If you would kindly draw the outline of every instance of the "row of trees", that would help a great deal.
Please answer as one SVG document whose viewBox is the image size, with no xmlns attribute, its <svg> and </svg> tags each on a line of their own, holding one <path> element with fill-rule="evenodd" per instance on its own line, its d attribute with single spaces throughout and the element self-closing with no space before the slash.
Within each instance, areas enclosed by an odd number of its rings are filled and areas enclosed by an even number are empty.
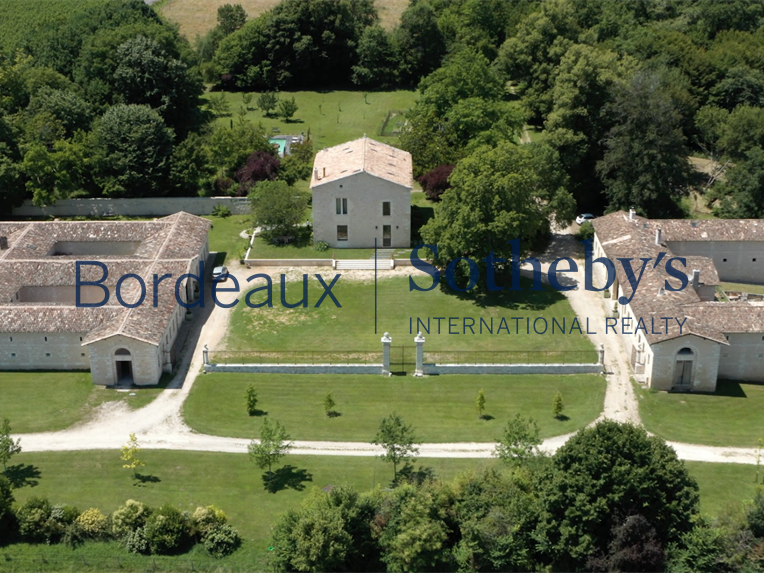
<svg viewBox="0 0 764 573">
<path fill-rule="evenodd" d="M 648 436 L 642 428 L 606 421 L 580 431 L 550 457 L 538 452 L 538 434 L 532 423 L 517 416 L 507 427 L 511 439 L 500 442 L 499 454 L 510 463 L 505 468 L 470 472 L 446 483 L 436 479 L 426 468 L 410 473 L 391 491 L 372 490 L 363 494 L 345 486 L 313 493 L 298 510 L 289 511 L 273 528 L 273 564 L 277 571 L 520 571 L 543 570 L 587 571 L 716 571 L 759 570 L 764 536 L 764 496 L 760 492 L 752 502 L 715 522 L 698 516 L 698 487 L 674 451 L 658 438 Z M 397 437 L 396 443 L 408 443 L 406 436 Z"/>
</svg>

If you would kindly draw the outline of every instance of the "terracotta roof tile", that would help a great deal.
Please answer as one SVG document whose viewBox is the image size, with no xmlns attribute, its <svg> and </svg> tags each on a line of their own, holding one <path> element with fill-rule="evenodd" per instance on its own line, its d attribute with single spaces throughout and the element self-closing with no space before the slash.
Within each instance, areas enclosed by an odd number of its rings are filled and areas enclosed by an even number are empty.
<svg viewBox="0 0 764 573">
<path fill-rule="evenodd" d="M 316 154 L 310 188 L 332 181 L 343 178 L 362 171 L 374 176 L 411 188 L 413 184 L 412 156 L 407 152 L 377 141 L 365 137 L 330 148 L 323 149 Z"/>
</svg>

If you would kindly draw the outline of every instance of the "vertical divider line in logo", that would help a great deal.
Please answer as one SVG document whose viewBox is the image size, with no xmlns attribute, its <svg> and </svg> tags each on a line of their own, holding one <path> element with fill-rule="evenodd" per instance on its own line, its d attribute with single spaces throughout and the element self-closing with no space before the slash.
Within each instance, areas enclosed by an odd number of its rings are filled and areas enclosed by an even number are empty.
<svg viewBox="0 0 764 573">
<path fill-rule="evenodd" d="M 374 277 L 374 305 L 375 311 L 374 320 L 375 336 L 377 333 L 377 263 L 377 239 L 375 236 L 374 255 L 375 266 L 374 268 L 375 272 Z"/>
</svg>

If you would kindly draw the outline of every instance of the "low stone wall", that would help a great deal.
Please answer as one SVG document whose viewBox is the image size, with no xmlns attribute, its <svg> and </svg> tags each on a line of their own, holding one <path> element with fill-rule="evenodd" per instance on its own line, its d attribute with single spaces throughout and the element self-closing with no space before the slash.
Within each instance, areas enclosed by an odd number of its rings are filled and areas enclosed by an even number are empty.
<svg viewBox="0 0 764 573">
<path fill-rule="evenodd" d="M 300 364 L 204 364 L 204 372 L 222 372 L 288 374 L 374 374 L 379 375 L 383 374 L 383 364 L 350 364 L 346 365 L 336 364 L 318 364 L 312 365 Z"/>
<path fill-rule="evenodd" d="M 600 364 L 430 364 L 424 363 L 422 371 L 424 375 L 453 374 L 585 374 L 589 373 L 594 374 L 602 373 L 604 367 Z"/>
<path fill-rule="evenodd" d="M 245 265 L 250 266 L 277 267 L 295 267 L 310 266 L 321 267 L 325 266 L 333 267 L 333 259 L 245 259 L 244 261 Z"/>
<path fill-rule="evenodd" d="M 411 259 L 394 259 L 394 264 L 393 268 L 398 267 L 413 267 L 413 263 L 412 263 Z"/>
<path fill-rule="evenodd" d="M 58 200 L 54 205 L 42 207 L 35 206 L 28 199 L 19 207 L 13 208 L 13 216 L 18 217 L 59 217 L 82 216 L 102 217 L 119 215 L 124 216 L 166 216 L 182 211 L 197 215 L 210 215 L 217 204 L 230 208 L 232 214 L 240 215 L 250 213 L 250 204 L 248 199 L 243 197 L 153 197 L 151 198 L 98 198 Z"/>
</svg>

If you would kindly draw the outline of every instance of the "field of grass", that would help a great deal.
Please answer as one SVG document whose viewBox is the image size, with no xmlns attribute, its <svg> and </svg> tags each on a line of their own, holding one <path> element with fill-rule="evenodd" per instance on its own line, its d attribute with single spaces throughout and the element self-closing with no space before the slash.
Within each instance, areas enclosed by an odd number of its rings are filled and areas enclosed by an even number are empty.
<svg viewBox="0 0 764 573">
<path fill-rule="evenodd" d="M 761 487 L 763 471 L 759 477 L 759 486 L 755 482 L 757 473 L 755 465 L 694 462 L 685 462 L 690 474 L 697 480 L 700 492 L 701 512 L 707 515 L 717 515 L 727 509 L 734 509 L 739 507 L 740 502 L 750 500 L 754 497 L 757 488 Z"/>
<path fill-rule="evenodd" d="M 21 571 L 249 571 L 266 569 L 271 526 L 282 513 L 298 506 L 313 488 L 345 484 L 364 490 L 389 483 L 392 472 L 390 466 L 373 457 L 352 457 L 290 456 L 285 459 L 286 473 L 294 477 L 294 485 L 302 490 L 289 488 L 270 494 L 263 487 L 260 471 L 242 454 L 164 451 L 143 451 L 141 457 L 147 464 L 142 473 L 155 479 L 136 484 L 129 471 L 122 469 L 118 451 L 21 453 L 13 461 L 38 472 L 39 485 L 14 490 L 17 503 L 22 503 L 31 496 L 47 496 L 54 503 L 71 503 L 80 508 L 97 507 L 106 512 L 111 512 L 128 498 L 138 499 L 154 506 L 169 502 L 185 510 L 192 510 L 198 505 L 213 504 L 226 512 L 230 521 L 242 534 L 245 543 L 235 554 L 221 560 L 211 560 L 198 546 L 188 554 L 175 557 L 146 557 L 129 554 L 115 543 L 88 543 L 75 550 L 62 546 L 16 544 L 2 547 L 3 558 L 0 562 L 0 572 Z M 687 467 L 700 485 L 702 512 L 712 515 L 752 497 L 754 489 L 755 466 L 688 462 Z M 433 468 L 441 479 L 448 480 L 467 470 L 500 465 L 496 459 L 420 459 L 416 464 Z"/>
<path fill-rule="evenodd" d="M 414 105 L 417 95 L 414 91 L 369 92 L 365 94 L 359 91 L 341 91 L 313 92 L 302 91 L 298 92 L 280 92 L 279 97 L 283 99 L 294 97 L 298 107 L 294 119 L 288 123 L 276 117 L 265 117 L 260 110 L 249 110 L 244 118 L 255 123 L 262 123 L 269 134 L 307 134 L 308 130 L 316 150 L 359 138 L 364 135 L 392 145 L 397 144 L 398 135 L 382 136 L 380 132 L 390 111 L 406 111 Z M 228 125 L 232 121 L 238 121 L 238 110 L 244 106 L 241 93 L 222 92 L 230 106 L 231 116 L 222 117 L 217 120 L 221 125 Z M 256 103 L 258 94 L 254 94 L 252 106 Z"/>
<path fill-rule="evenodd" d="M 304 245 L 300 246 L 292 244 L 282 245 L 275 245 L 262 238 L 257 237 L 250 253 L 250 259 L 366 259 L 372 257 L 374 249 L 329 249 L 325 251 L 316 251 L 312 245 Z"/>
<path fill-rule="evenodd" d="M 312 488 L 346 484 L 365 490 L 381 485 L 386 488 L 392 477 L 392 467 L 375 458 L 351 457 L 289 456 L 284 461 L 290 468 L 283 475 L 291 474 L 298 489 L 287 488 L 271 494 L 263 487 L 262 472 L 243 454 L 145 450 L 140 458 L 147 463 L 140 474 L 154 477 L 136 485 L 129 470 L 123 469 L 117 451 L 23 453 L 13 458 L 15 463 L 33 466 L 40 472 L 37 487 L 26 487 L 13 491 L 18 504 L 33 496 L 48 496 L 53 503 L 72 503 L 82 510 L 95 506 L 110 513 L 127 499 L 137 499 L 153 506 L 167 502 L 175 504 L 182 509 L 193 511 L 196 506 L 213 504 L 227 513 L 230 522 L 242 533 L 244 545 L 236 554 L 214 563 L 223 570 L 264 571 L 270 531 L 278 516 L 299 505 Z M 153 557 L 132 556 L 115 544 L 88 544 L 74 551 L 62 546 L 44 546 L 13 545 L 1 548 L 6 560 L 0 560 L 0 571 L 5 571 L 17 556 L 36 560 L 33 570 L 122 570 L 133 564 L 132 570 L 155 570 Z M 432 467 L 441 478 L 450 479 L 467 469 L 499 464 L 495 459 L 421 459 L 416 464 Z M 171 560 L 156 558 L 157 566 L 174 571 L 191 571 L 189 556 L 197 570 L 210 563 L 197 549 L 192 554 Z M 41 561 L 40 555 L 65 560 L 72 568 L 51 563 L 49 569 Z M 177 567 L 177 559 L 183 560 L 183 568 Z M 17 570 L 30 571 L 30 564 Z M 116 557 L 121 558 L 121 566 L 117 566 Z"/>
<path fill-rule="evenodd" d="M 231 3 L 227 0 L 163 0 L 158 6 L 158 11 L 169 20 L 178 24 L 183 35 L 193 42 L 197 35 L 202 36 L 216 25 L 217 10 L 222 4 Z M 374 0 L 380 19 L 381 25 L 389 30 L 396 26 L 400 20 L 400 16 L 408 4 L 408 0 Z M 241 4 L 250 19 L 256 17 L 277 5 L 281 0 L 237 0 L 236 4 Z M 74 0 L 80 2 L 83 0 Z"/>
<path fill-rule="evenodd" d="M 209 239 L 210 251 L 220 252 L 225 253 L 225 263 L 231 263 L 240 259 L 240 251 L 247 249 L 248 241 L 240 236 L 241 231 L 246 230 L 251 228 L 251 216 L 247 215 L 233 215 L 226 218 L 211 216 L 204 217 L 212 222 L 213 226 L 209 233 Z M 216 264 L 223 265 L 224 261 L 218 260 Z"/>
<path fill-rule="evenodd" d="M 540 291 L 530 291 L 530 281 L 523 280 L 522 285 L 525 290 L 492 292 L 487 294 L 459 293 L 444 290 L 439 287 L 427 292 L 409 291 L 409 277 L 379 277 L 377 288 L 377 333 L 374 324 L 375 309 L 373 277 L 366 281 L 339 279 L 331 291 L 342 306 L 338 309 L 328 296 L 319 308 L 313 308 L 324 291 L 311 270 L 308 274 L 308 308 L 285 309 L 280 302 L 280 276 L 273 276 L 273 307 L 249 308 L 241 296 L 232 316 L 225 347 L 229 350 L 275 350 L 378 351 L 382 333 L 390 332 L 394 345 L 411 344 L 417 331 L 417 317 L 426 325 L 429 319 L 429 332 L 423 331 L 427 341 L 424 350 L 511 350 L 515 351 L 544 350 L 588 351 L 594 348 L 585 335 L 575 332 L 562 335 L 558 327 L 551 333 L 552 317 L 561 324 L 564 317 L 568 333 L 575 315 L 563 294 L 546 287 Z M 286 301 L 293 304 L 302 298 L 302 280 L 287 282 Z M 532 325 L 538 317 L 547 319 L 549 328 L 546 334 L 535 334 Z M 432 278 L 412 268 L 411 276 L 423 287 L 431 285 Z M 434 317 L 459 317 L 449 335 L 448 320 L 442 320 L 440 330 Z M 480 317 L 488 323 L 493 319 L 493 334 L 480 333 Z M 473 335 L 468 328 L 462 329 L 463 317 L 475 319 L 476 328 Z M 266 301 L 266 290 L 252 295 L 250 303 L 255 304 Z M 336 271 L 318 269 L 328 285 Z M 525 333 L 526 317 L 531 321 L 530 334 Z M 497 331 L 502 319 L 506 320 L 504 329 Z M 264 286 L 264 281 L 259 279 L 252 286 Z M 543 324 L 539 320 L 538 330 L 543 332 Z"/>
<path fill-rule="evenodd" d="M 595 375 L 550 376 L 546 375 L 499 375 L 483 376 L 453 375 L 421 378 L 394 376 L 389 378 L 367 375 L 272 375 L 213 373 L 198 377 L 184 406 L 185 420 L 195 430 L 206 434 L 251 438 L 258 432 L 264 416 L 248 416 L 244 403 L 245 388 L 252 382 L 258 391 L 258 408 L 270 418 L 282 422 L 294 439 L 368 442 L 372 439 L 382 418 L 395 410 L 415 428 L 418 438 L 424 442 L 494 441 L 499 438 L 506 423 L 518 411 L 537 420 L 543 438 L 573 432 L 594 420 L 601 413 L 604 397 L 605 379 Z M 556 420 L 552 414 L 552 398 L 558 390 L 563 395 L 566 419 Z M 339 416 L 329 418 L 323 413 L 322 400 L 327 392 L 332 392 Z M 474 405 L 480 389 L 485 391 L 487 419 L 479 419 Z"/>
<path fill-rule="evenodd" d="M 109 401 L 122 400 L 130 407 L 135 409 L 145 406 L 161 392 L 161 388 L 144 388 L 133 390 L 129 393 L 93 385 L 89 372 L 1 372 L 0 377 L 0 420 L 7 417 L 11 422 L 13 433 L 27 433 L 60 430 L 66 428 L 88 416 L 94 407 Z"/>
<path fill-rule="evenodd" d="M 33 35 L 35 31 L 51 29 L 60 26 L 65 22 L 75 13 L 83 11 L 95 5 L 103 4 L 106 0 L 3 0 L 0 4 L 0 47 L 8 52 L 13 52 L 24 39 Z"/>
<path fill-rule="evenodd" d="M 743 383 L 720 380 L 717 385 L 717 394 L 651 392 L 644 390 L 637 390 L 640 406 L 640 415 L 647 430 L 667 440 L 718 446 L 736 446 L 754 448 L 760 438 L 764 438 L 764 385 Z"/>
<path fill-rule="evenodd" d="M 760 285 L 756 285 L 737 283 L 726 283 L 722 282 L 721 286 L 723 290 L 728 291 L 743 292 L 759 294 L 764 294 L 764 286 Z"/>
</svg>

